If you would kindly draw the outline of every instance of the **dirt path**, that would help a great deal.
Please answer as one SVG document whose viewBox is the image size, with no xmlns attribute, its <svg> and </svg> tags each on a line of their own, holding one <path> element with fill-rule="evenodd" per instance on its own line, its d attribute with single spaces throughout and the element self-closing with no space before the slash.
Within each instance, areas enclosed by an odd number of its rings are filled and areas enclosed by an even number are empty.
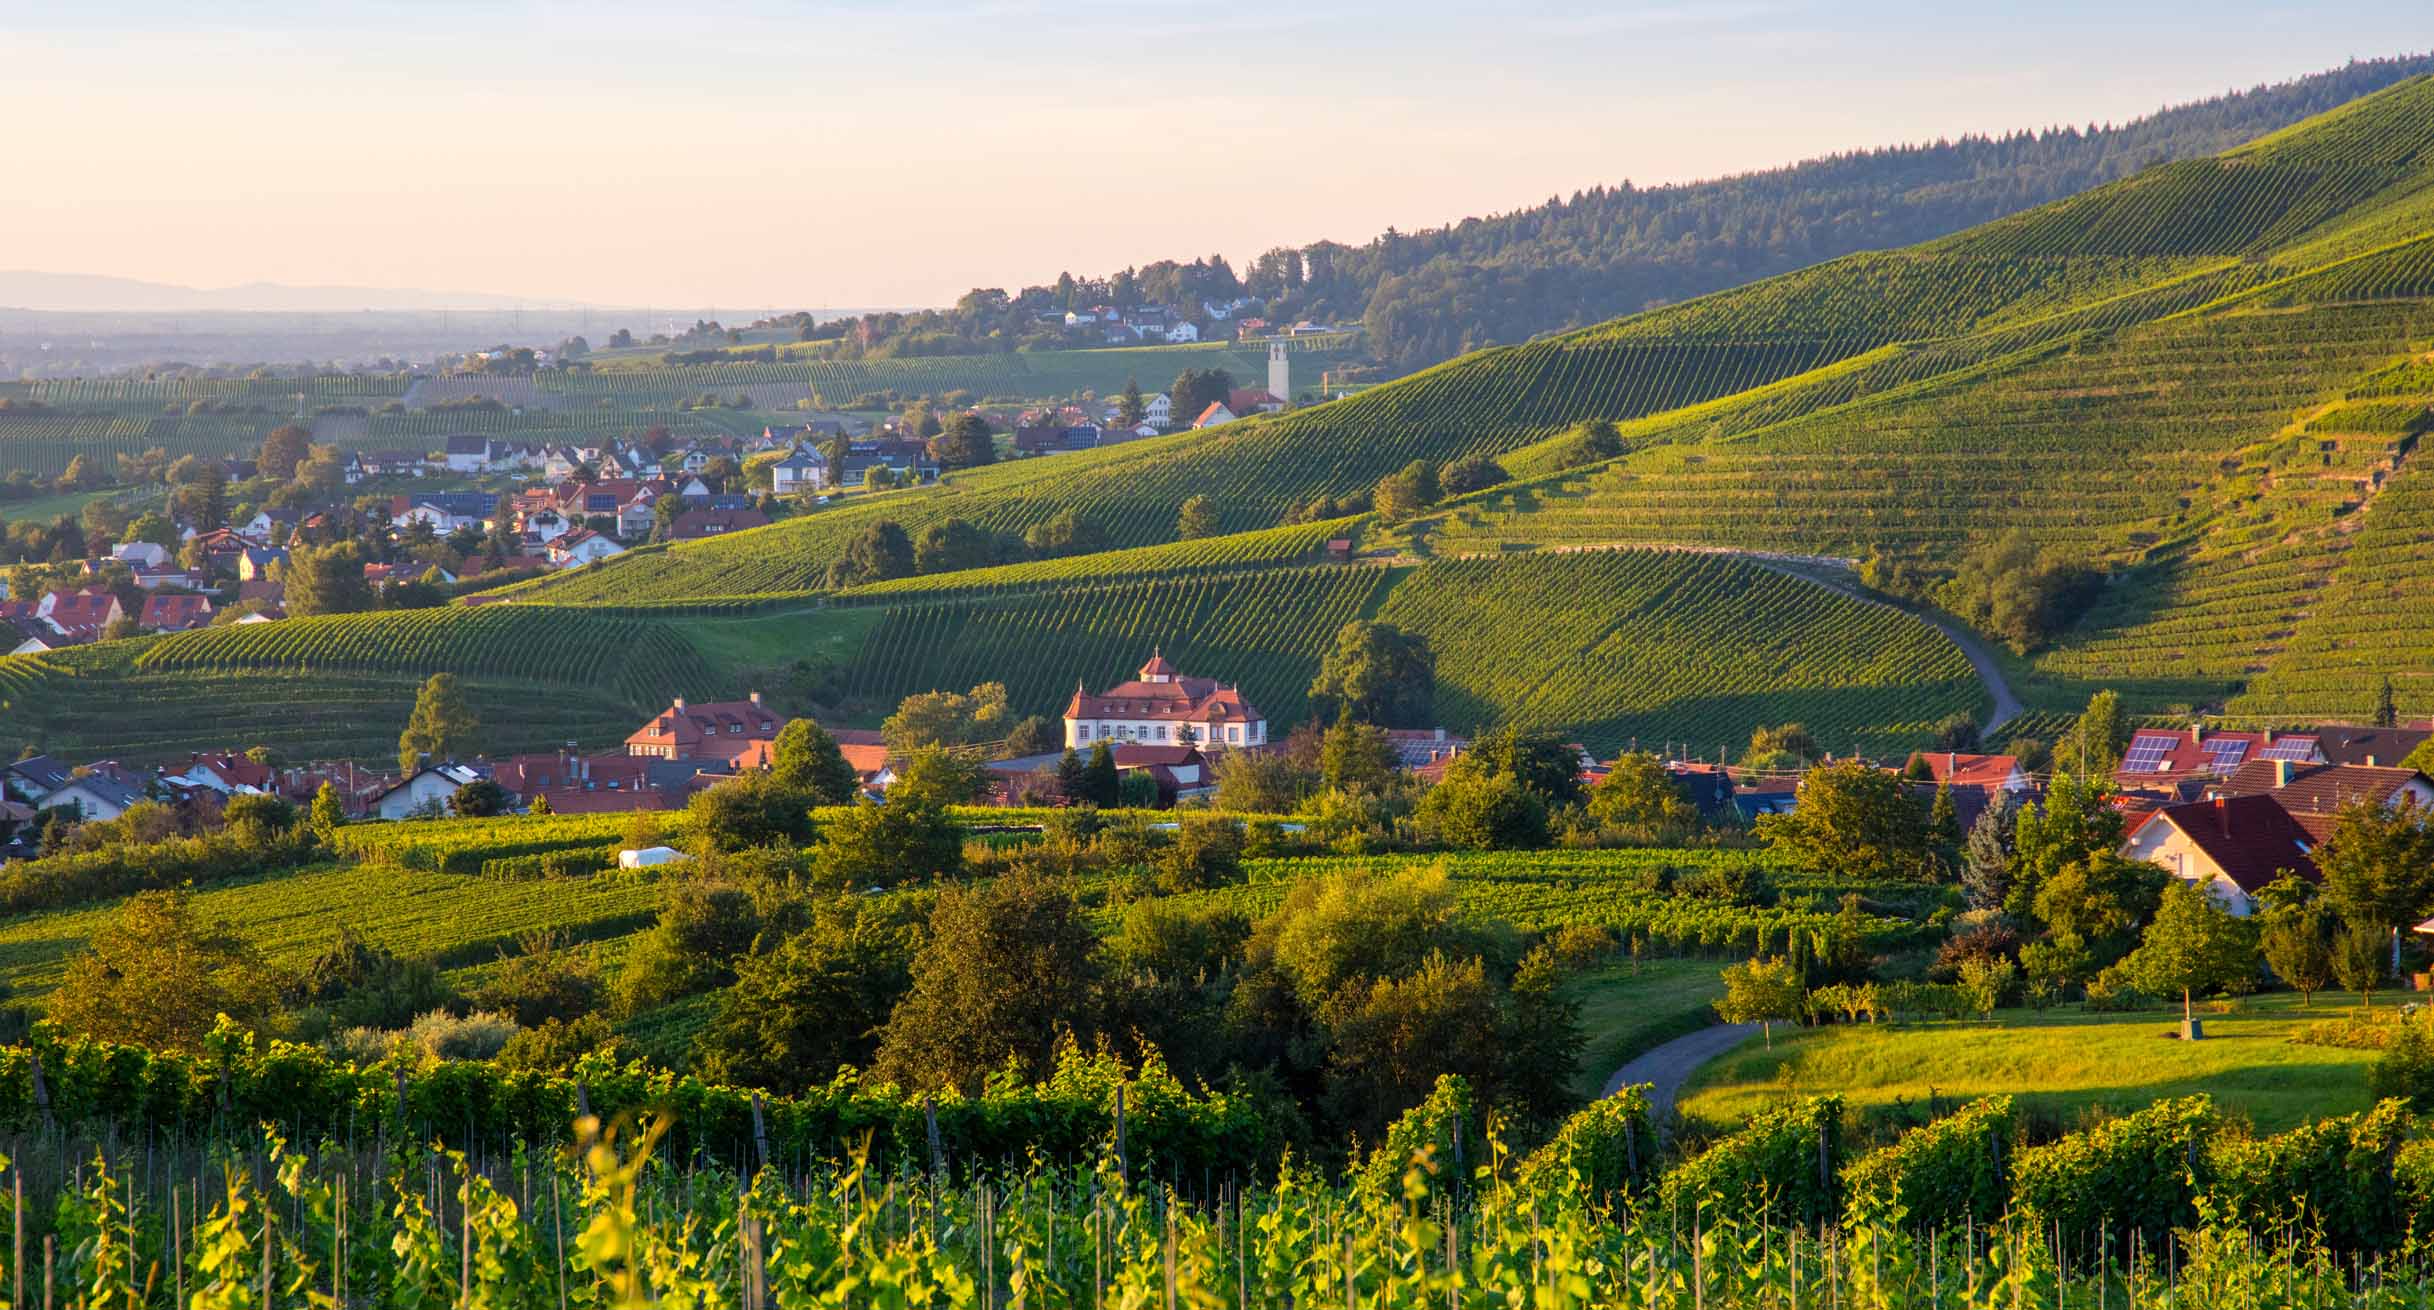
<svg viewBox="0 0 2434 1310">
<path fill-rule="evenodd" d="M 1760 1030 L 1757 1024 L 1726 1024 L 1706 1028 L 1662 1044 L 1629 1061 L 1606 1081 L 1605 1094 L 1611 1096 L 1626 1085 L 1649 1084 L 1648 1111 L 1652 1122 L 1663 1122 L 1688 1079 L 1706 1062 L 1733 1049 Z"/>
<path fill-rule="evenodd" d="M 1981 731 L 1990 734 L 2019 715 L 2024 707 L 2011 690 L 1999 662 L 1981 639 L 1967 628 L 1906 606 L 1892 604 L 1817 568 L 1790 566 L 1758 554 L 1744 555 L 1754 564 L 1806 580 L 1869 604 L 1883 605 L 1911 615 L 1937 628 L 1961 650 L 1993 697 L 1993 707 Z"/>
</svg>

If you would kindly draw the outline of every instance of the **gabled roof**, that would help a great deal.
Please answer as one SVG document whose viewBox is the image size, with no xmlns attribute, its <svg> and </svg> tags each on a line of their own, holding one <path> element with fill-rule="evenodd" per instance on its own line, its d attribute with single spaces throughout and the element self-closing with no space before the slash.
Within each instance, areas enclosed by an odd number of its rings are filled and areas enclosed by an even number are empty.
<svg viewBox="0 0 2434 1310">
<path fill-rule="evenodd" d="M 1933 782 L 1956 787 L 2000 788 L 2019 770 L 2016 756 L 1920 751 L 1910 757 L 1913 764 L 1923 760 Z"/>
<path fill-rule="evenodd" d="M 2309 855 L 2316 841 L 2273 796 L 2230 797 L 2167 807 L 2153 821 L 2170 823 L 2244 892 L 2254 893 L 2287 872 L 2312 880 L 2320 876 Z"/>
<path fill-rule="evenodd" d="M 2350 725 L 2329 725 L 2318 728 L 2319 752 L 2327 763 L 2342 765 L 2361 765 L 2396 766 L 2430 738 L 2434 738 L 2434 730 L 2408 727 L 2379 728 Z"/>
</svg>

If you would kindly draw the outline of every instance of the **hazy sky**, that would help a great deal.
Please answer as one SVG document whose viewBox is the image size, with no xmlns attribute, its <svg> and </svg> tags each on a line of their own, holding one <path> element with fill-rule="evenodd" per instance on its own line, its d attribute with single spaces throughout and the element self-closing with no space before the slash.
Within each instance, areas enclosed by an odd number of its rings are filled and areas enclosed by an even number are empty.
<svg viewBox="0 0 2434 1310">
<path fill-rule="evenodd" d="M 976 284 L 1011 286 L 1166 257 L 1219 252 L 1239 261 L 1271 245 L 1429 226 L 1602 182 L 1682 180 L 1772 165 L 1831 150 L 2046 123 L 2129 118 L 2169 103 L 2433 44 L 2426 0 L 1988 5 L 1789 0 L 1433 3 L 1182 4 L 1173 0 L 830 0 L 808 3 L 409 3 L 0 0 L 0 132 L 13 185 L 0 200 L 0 267 L 116 274 L 204 287 L 258 280 L 471 290 L 604 303 L 799 307 L 939 303 Z"/>
</svg>

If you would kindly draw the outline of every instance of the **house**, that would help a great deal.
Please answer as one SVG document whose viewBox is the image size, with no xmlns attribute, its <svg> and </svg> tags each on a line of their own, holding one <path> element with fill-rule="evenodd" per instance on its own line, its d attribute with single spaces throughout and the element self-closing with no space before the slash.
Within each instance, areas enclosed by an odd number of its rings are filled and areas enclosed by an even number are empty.
<svg viewBox="0 0 2434 1310">
<path fill-rule="evenodd" d="M 1469 748 L 1469 739 L 1450 733 L 1442 727 L 1428 729 L 1384 729 L 1384 735 L 1396 753 L 1399 766 L 1408 772 L 1450 758 Z"/>
<path fill-rule="evenodd" d="M 1164 334 L 1166 342 L 1178 344 L 1197 342 L 1200 338 L 1199 330 L 1193 323 L 1183 322 L 1167 328 Z"/>
<path fill-rule="evenodd" d="M 520 533 L 528 551 L 542 547 L 576 529 L 565 516 L 553 508 L 543 508 L 525 514 L 521 520 Z"/>
<path fill-rule="evenodd" d="M 824 455 L 808 446 L 797 446 L 785 458 L 769 465 L 773 494 L 786 495 L 816 491 L 826 484 L 827 461 Z"/>
<path fill-rule="evenodd" d="M 1237 688 L 1209 679 L 1184 677 L 1156 652 L 1131 681 L 1120 683 L 1095 696 L 1078 686 L 1064 713 L 1066 746 L 1083 750 L 1097 742 L 1161 744 L 1204 744 L 1211 748 L 1265 745 L 1268 739 L 1265 717 L 1245 700 Z"/>
<path fill-rule="evenodd" d="M 458 789 L 483 777 L 479 771 L 469 766 L 450 763 L 426 765 L 370 798 L 366 806 L 367 817 L 394 820 L 444 813 L 450 800 Z"/>
<path fill-rule="evenodd" d="M 627 754 L 666 760 L 713 760 L 726 763 L 742 755 L 752 742 L 774 740 L 786 718 L 765 707 L 758 691 L 743 701 L 690 704 L 682 697 L 626 738 Z"/>
<path fill-rule="evenodd" d="M 2033 781 L 2013 756 L 1938 751 L 1912 753 L 1904 772 L 1915 776 L 1923 769 L 1929 780 L 1940 786 L 1949 785 L 1956 789 L 1971 788 L 1992 792 L 2025 793 L 2035 788 Z"/>
<path fill-rule="evenodd" d="M 553 566 L 561 569 L 581 567 L 625 553 L 625 548 L 606 536 L 585 528 L 568 532 L 547 543 L 547 557 Z"/>
<path fill-rule="evenodd" d="M 2434 735 L 2434 731 L 2421 727 L 2378 728 L 2349 725 L 2324 725 L 2317 729 L 2318 753 L 2327 764 L 2396 766 Z"/>
<path fill-rule="evenodd" d="M 91 639 L 125 616 L 124 610 L 115 594 L 105 587 L 94 586 L 71 591 L 65 590 L 49 592 L 35 605 L 34 616 L 48 625 L 53 632 L 63 636 Z"/>
<path fill-rule="evenodd" d="M 1162 431 L 1172 426 L 1173 414 L 1173 403 L 1171 395 L 1162 392 L 1148 399 L 1143 406 L 1144 420 Z"/>
<path fill-rule="evenodd" d="M 494 492 L 443 492 L 411 497 L 392 498 L 392 520 L 400 524 L 423 521 L 441 536 L 466 527 L 485 532 L 490 530 L 500 510 L 500 497 Z"/>
<path fill-rule="evenodd" d="M 1111 752 L 1118 773 L 1135 772 L 1146 774 L 1157 787 L 1161 808 L 1171 807 L 1180 800 L 1204 797 L 1214 793 L 1215 785 L 1209 763 L 1201 751 L 1192 745 L 1149 745 L 1119 742 Z"/>
<path fill-rule="evenodd" d="M 145 541 L 131 541 L 112 546 L 109 558 L 125 563 L 137 571 L 162 569 L 170 563 L 170 551 L 158 543 Z"/>
<path fill-rule="evenodd" d="M 0 767 L 0 798 L 31 803 L 67 784 L 73 778 L 73 770 L 61 760 L 49 755 L 34 755 Z"/>
<path fill-rule="evenodd" d="M 2324 763 L 2315 735 L 2256 732 L 2207 731 L 2200 724 L 2185 731 L 2141 728 L 2134 732 L 2114 779 L 2126 789 L 2165 789 L 2188 778 L 2223 778 L 2251 759 L 2284 759 L 2300 763 Z"/>
<path fill-rule="evenodd" d="M 259 511 L 239 529 L 242 533 L 265 545 L 283 545 L 292 541 L 295 530 L 306 515 L 306 511 L 295 508 L 268 508 Z"/>
<path fill-rule="evenodd" d="M 1222 402 L 1212 402 L 1200 412 L 1190 426 L 1196 430 L 1212 428 L 1235 420 L 1237 416 Z"/>
<path fill-rule="evenodd" d="M 104 765 L 71 777 L 67 782 L 45 794 L 34 803 L 38 811 L 72 806 L 79 819 L 87 821 L 110 821 L 119 818 L 132 806 L 145 799 L 145 790 L 137 779 L 113 766 Z"/>
<path fill-rule="evenodd" d="M 345 481 L 351 485 L 370 479 L 400 477 L 422 477 L 427 475 L 429 464 L 424 453 L 410 450 L 385 449 L 372 451 L 358 451 L 350 454 L 345 470 Z"/>
<path fill-rule="evenodd" d="M 236 573 L 241 582 L 257 582 L 270 580 L 274 567 L 283 569 L 290 555 L 284 548 L 260 548 L 247 548 L 240 552 L 236 562 Z"/>
<path fill-rule="evenodd" d="M 769 525 L 769 517 L 755 509 L 725 510 L 704 509 L 681 512 L 670 523 L 670 539 L 676 541 L 690 541 Z"/>
<path fill-rule="evenodd" d="M 170 595 L 154 594 L 146 597 L 138 621 L 139 626 L 150 632 L 180 632 L 208 625 L 214 611 L 210 598 L 200 595 Z"/>
<path fill-rule="evenodd" d="M 662 493 L 652 485 L 646 484 L 636 490 L 633 496 L 616 510 L 616 536 L 629 540 L 645 539 L 649 536 L 656 522 L 656 504 Z"/>
<path fill-rule="evenodd" d="M 1017 426 L 1014 435 L 1014 443 L 1017 453 L 1025 455 L 1078 452 L 1095 448 L 1100 443 L 1101 429 L 1096 425 L 1086 423 L 1072 426 L 1057 425 Z"/>
<path fill-rule="evenodd" d="M 2331 833 L 2343 809 L 2363 801 L 2394 809 L 2406 806 L 2434 814 L 2434 780 L 2415 770 L 2352 765 L 2306 766 L 2290 760 L 2265 761 L 2264 770 L 2243 770 L 2237 784 L 2245 786 L 2262 775 L 2274 784 L 2265 790 L 2218 791 L 2205 799 L 2160 807 L 2131 833 L 2119 851 L 2125 858 L 2149 861 L 2204 887 L 2234 914 L 2246 915 L 2254 911 L 2256 893 L 2286 872 L 2313 881 L 2321 876 L 2311 858 L 2313 849 Z"/>
<path fill-rule="evenodd" d="M 1285 402 L 1264 388 L 1237 388 L 1229 393 L 1226 406 L 1233 414 L 1270 413 L 1279 412 L 1285 408 Z"/>
<path fill-rule="evenodd" d="M 173 773 L 166 768 L 162 769 L 162 782 L 181 790 L 207 789 L 224 795 L 269 793 L 274 790 L 277 780 L 273 769 L 238 753 L 222 751 L 190 754 L 188 762 Z"/>
<path fill-rule="evenodd" d="M 1237 338 L 1250 339 L 1264 335 L 1271 327 L 1269 321 L 1260 317 L 1246 317 L 1236 323 Z"/>
<path fill-rule="evenodd" d="M 441 465 L 450 472 L 468 474 L 482 473 L 490 470 L 495 456 L 495 444 L 490 438 L 477 434 L 453 434 L 445 437 L 441 454 Z"/>
</svg>

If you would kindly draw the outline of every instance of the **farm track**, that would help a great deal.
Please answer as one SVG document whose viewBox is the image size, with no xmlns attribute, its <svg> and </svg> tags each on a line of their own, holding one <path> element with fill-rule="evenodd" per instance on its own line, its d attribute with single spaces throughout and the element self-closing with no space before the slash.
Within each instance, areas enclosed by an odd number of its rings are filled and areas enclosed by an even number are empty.
<svg viewBox="0 0 2434 1310">
<path fill-rule="evenodd" d="M 1610 1097 L 1628 1085 L 1648 1084 L 1647 1106 L 1650 1122 L 1665 1123 L 1683 1087 L 1702 1065 L 1737 1047 L 1759 1031 L 1758 1024 L 1718 1024 L 1668 1041 L 1628 1061 L 1607 1080 L 1603 1093 Z"/>
</svg>

